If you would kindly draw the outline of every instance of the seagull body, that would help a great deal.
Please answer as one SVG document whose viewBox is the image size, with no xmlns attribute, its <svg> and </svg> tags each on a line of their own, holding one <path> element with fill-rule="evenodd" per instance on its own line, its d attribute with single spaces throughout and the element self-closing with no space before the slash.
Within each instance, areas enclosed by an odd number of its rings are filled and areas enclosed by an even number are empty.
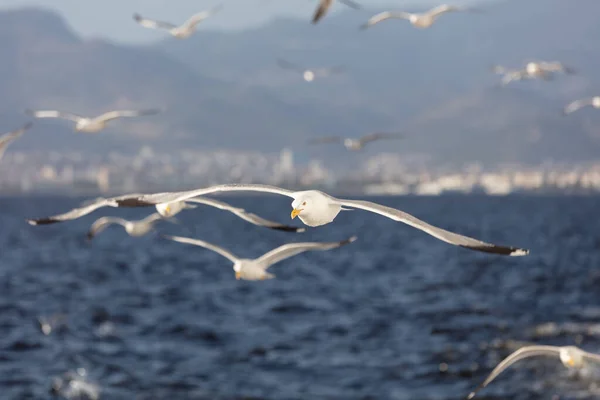
<svg viewBox="0 0 600 400">
<path fill-rule="evenodd" d="M 329 10 L 333 4 L 335 0 L 319 0 L 319 4 L 313 16 L 312 23 L 315 24 L 326 15 Z M 340 2 L 352 8 L 356 9 L 360 9 L 360 6 L 352 0 L 337 0 Z"/>
<path fill-rule="evenodd" d="M 109 226 L 115 224 L 121 225 L 130 236 L 137 237 L 144 236 L 152 230 L 154 229 L 154 224 L 158 221 L 162 220 L 164 218 L 158 213 L 154 213 L 149 216 L 141 220 L 131 221 L 115 217 L 104 217 L 100 218 L 93 223 L 87 235 L 88 239 L 90 240 Z"/>
<path fill-rule="evenodd" d="M 446 4 L 441 5 L 423 13 L 411 13 L 400 11 L 386 11 L 375 15 L 368 20 L 362 27 L 364 29 L 371 27 L 381 22 L 391 19 L 404 19 L 409 21 L 414 26 L 421 29 L 428 28 L 437 20 L 437 18 L 443 14 L 450 12 L 463 11 L 476 11 L 475 9 L 463 7 L 454 6 Z"/>
<path fill-rule="evenodd" d="M 293 198 L 291 215 L 292 219 L 298 217 L 305 225 L 313 227 L 321 226 L 332 222 L 341 210 L 354 209 L 360 209 L 381 215 L 396 221 L 404 223 L 423 231 L 447 243 L 473 250 L 489 253 L 514 256 L 523 256 L 529 254 L 529 250 L 520 248 L 495 245 L 445 230 L 431 225 L 411 215 L 400 210 L 367 201 L 339 199 L 320 191 L 312 190 L 296 192 L 269 185 L 249 184 L 227 184 L 181 192 L 169 192 L 153 194 L 133 194 L 109 198 L 96 199 L 93 203 L 74 209 L 63 214 L 44 218 L 27 220 L 32 225 L 50 224 L 78 218 L 104 206 L 119 207 L 139 207 L 154 206 L 158 204 L 185 201 L 192 198 L 218 192 L 249 191 L 277 194 Z"/>
<path fill-rule="evenodd" d="M 281 68 L 295 71 L 301 73 L 304 80 L 308 82 L 312 82 L 315 78 L 320 77 L 326 77 L 335 74 L 339 73 L 344 72 L 344 68 L 339 66 L 327 68 L 318 68 L 308 69 L 293 63 L 289 62 L 285 60 L 279 59 L 278 63 Z"/>
<path fill-rule="evenodd" d="M 7 148 L 11 143 L 17 139 L 26 131 L 31 128 L 32 124 L 33 123 L 29 122 L 22 127 L 14 131 L 9 132 L 1 136 L 0 137 L 0 158 L 1 160 Z"/>
<path fill-rule="evenodd" d="M 596 96 L 584 99 L 580 99 L 572 102 L 566 106 L 564 110 L 564 114 L 569 114 L 582 108 L 587 106 L 591 106 L 596 109 L 600 109 L 600 96 Z"/>
<path fill-rule="evenodd" d="M 191 17 L 181 25 L 177 26 L 170 23 L 148 19 L 138 14 L 134 14 L 133 19 L 139 24 L 144 27 L 152 29 L 162 29 L 167 31 L 172 36 L 178 39 L 185 39 L 190 37 L 197 30 L 197 25 L 220 10 L 223 6 L 221 5 L 209 10 L 197 13 Z"/>
<path fill-rule="evenodd" d="M 30 115 L 36 118 L 60 118 L 70 120 L 75 122 L 75 130 L 78 132 L 84 132 L 93 133 L 98 132 L 104 129 L 109 121 L 120 118 L 129 117 L 134 117 L 159 114 L 160 110 L 154 109 L 138 110 L 140 111 L 131 110 L 111 111 L 96 117 L 83 117 L 78 115 L 52 110 L 41 110 L 37 111 L 31 110 L 26 110 L 26 114 Z"/>
<path fill-rule="evenodd" d="M 536 356 L 545 356 L 558 357 L 563 365 L 568 368 L 577 369 L 582 369 L 585 365 L 586 361 L 600 362 L 600 355 L 587 352 L 580 349 L 574 346 L 563 346 L 565 347 L 553 346 L 535 345 L 533 346 L 526 346 L 521 348 L 510 355 L 498 364 L 484 382 L 468 395 L 467 399 L 472 399 L 480 390 L 484 388 L 505 370 L 515 363 L 523 359 Z"/>
<path fill-rule="evenodd" d="M 377 140 L 386 139 L 399 139 L 402 137 L 397 134 L 383 133 L 373 133 L 356 139 L 354 138 L 328 137 L 316 139 L 309 143 L 315 144 L 338 143 L 342 143 L 347 150 L 352 151 L 358 151 L 363 149 L 366 144 Z"/>
<path fill-rule="evenodd" d="M 274 264 L 298 254 L 308 251 L 322 250 L 328 250 L 340 247 L 350 243 L 356 240 L 355 236 L 343 241 L 326 243 L 316 242 L 296 243 L 292 243 L 281 246 L 271 251 L 256 259 L 246 259 L 238 258 L 230 252 L 220 247 L 201 240 L 175 236 L 164 235 L 165 238 L 182 243 L 190 244 L 203 247 L 213 251 L 219 254 L 233 262 L 236 279 L 250 280 L 254 281 L 259 280 L 271 279 L 276 276 L 267 272 L 267 269 Z"/>
<path fill-rule="evenodd" d="M 529 62 L 521 69 L 510 69 L 500 66 L 496 66 L 492 69 L 495 73 L 504 75 L 502 82 L 505 85 L 513 81 L 527 79 L 540 79 L 548 81 L 552 79 L 555 73 L 573 74 L 574 70 L 559 62 L 547 62 L 541 61 L 539 62 Z"/>
</svg>

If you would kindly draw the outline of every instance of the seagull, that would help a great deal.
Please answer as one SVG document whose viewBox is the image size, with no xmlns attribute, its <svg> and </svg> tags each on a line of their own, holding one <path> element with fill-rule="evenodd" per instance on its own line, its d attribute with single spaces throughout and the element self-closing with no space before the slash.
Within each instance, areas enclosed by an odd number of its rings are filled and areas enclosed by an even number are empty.
<svg viewBox="0 0 600 400">
<path fill-rule="evenodd" d="M 333 4 L 335 0 L 319 0 L 319 4 L 314 14 L 312 21 L 313 24 L 317 24 L 320 19 L 322 19 L 328 11 Z M 337 0 L 340 2 L 354 9 L 361 9 L 360 5 L 355 2 L 351 0 Z"/>
<path fill-rule="evenodd" d="M 269 267 L 283 260 L 307 251 L 325 250 L 329 250 L 343 246 L 353 242 L 358 238 L 356 236 L 337 242 L 315 242 L 291 243 L 283 245 L 271 251 L 256 259 L 243 259 L 237 257 L 227 250 L 220 247 L 201 240 L 176 236 L 162 235 L 166 238 L 177 242 L 190 244 L 203 247 L 213 251 L 228 259 L 234 263 L 233 269 L 237 280 L 241 279 L 255 281 L 275 278 L 275 275 L 267 272 Z"/>
<path fill-rule="evenodd" d="M 566 115 L 578 110 L 586 106 L 592 106 L 593 108 L 600 109 L 600 96 L 595 96 L 593 97 L 584 99 L 580 99 L 572 102 L 565 107 L 563 113 Z"/>
<path fill-rule="evenodd" d="M 527 63 L 522 69 L 511 70 L 501 66 L 494 66 L 493 70 L 495 73 L 504 75 L 503 84 L 506 84 L 514 80 L 531 79 L 542 79 L 547 81 L 552 79 L 554 73 L 575 74 L 575 70 L 559 62 L 532 61 Z"/>
<path fill-rule="evenodd" d="M 330 137 L 321 138 L 315 139 L 308 143 L 315 144 L 338 143 L 343 143 L 347 150 L 352 151 L 358 151 L 363 149 L 366 144 L 376 140 L 385 139 L 399 139 L 402 137 L 396 134 L 382 133 L 372 133 L 357 139 L 352 138 Z"/>
<path fill-rule="evenodd" d="M 339 73 L 341 73 L 345 71 L 344 67 L 338 66 L 327 68 L 322 68 L 308 69 L 292 63 L 282 59 L 278 59 L 278 64 L 281 68 L 291 70 L 302 73 L 303 79 L 308 82 L 312 82 L 316 77 L 324 77 Z"/>
<path fill-rule="evenodd" d="M 47 336 L 53 332 L 51 331 L 59 330 L 67 326 L 67 316 L 64 314 L 55 314 L 48 317 L 43 316 L 37 317 L 37 322 L 42 333 Z"/>
<path fill-rule="evenodd" d="M 20 128 L 16 130 L 12 131 L 0 136 L 0 158 L 1 160 L 7 148 L 11 143 L 17 139 L 26 131 L 31 128 L 32 124 L 31 121 Z"/>
<path fill-rule="evenodd" d="M 143 236 L 154 229 L 154 224 L 158 221 L 163 220 L 163 216 L 158 213 L 154 213 L 143 219 L 135 221 L 131 221 L 116 217 L 103 217 L 96 220 L 92 225 L 87 234 L 88 240 L 92 240 L 95 236 L 111 225 L 116 224 L 123 226 L 125 230 L 130 236 L 137 237 Z M 165 221 L 175 222 L 174 220 L 164 219 Z"/>
<path fill-rule="evenodd" d="M 339 199 L 317 190 L 298 191 L 296 192 L 274 186 L 255 184 L 227 184 L 180 192 L 168 192 L 152 194 L 132 194 L 109 198 L 100 198 L 93 203 L 67 212 L 63 214 L 44 218 L 26 220 L 31 225 L 49 224 L 77 218 L 87 214 L 101 207 L 138 207 L 155 206 L 162 203 L 170 203 L 188 200 L 192 198 L 212 193 L 242 191 L 250 191 L 277 194 L 293 198 L 291 218 L 298 217 L 306 226 L 317 227 L 331 223 L 342 210 L 360 209 L 381 215 L 396 221 L 404 223 L 423 231 L 447 243 L 469 249 L 482 252 L 513 256 L 524 256 L 529 254 L 529 250 L 520 248 L 501 246 L 485 242 L 445 230 L 431 225 L 403 211 L 368 201 Z"/>
<path fill-rule="evenodd" d="M 478 10 L 471 8 L 454 6 L 452 5 L 444 4 L 423 13 L 409 13 L 401 11 L 386 11 L 375 15 L 368 20 L 367 23 L 361 26 L 362 29 L 366 29 L 383 21 L 391 19 L 406 19 L 414 26 L 418 28 L 429 28 L 436 20 L 440 16 L 445 13 L 451 12 L 462 11 L 478 12 Z"/>
<path fill-rule="evenodd" d="M 167 30 L 169 34 L 178 39 L 185 39 L 191 36 L 196 30 L 198 24 L 222 9 L 222 4 L 209 10 L 197 13 L 191 17 L 181 25 L 177 26 L 170 23 L 153 20 L 145 18 L 138 14 L 137 13 L 133 15 L 134 20 L 143 27 L 154 29 L 162 29 Z"/>
<path fill-rule="evenodd" d="M 96 117 L 84 117 L 77 115 L 54 110 L 41 110 L 37 111 L 33 110 L 26 110 L 26 114 L 38 118 L 59 118 L 66 119 L 76 122 L 75 131 L 93 133 L 98 132 L 105 128 L 107 123 L 112 120 L 125 117 L 134 117 L 152 115 L 158 114 L 161 111 L 157 109 L 138 110 L 130 110 L 110 111 Z"/>
<path fill-rule="evenodd" d="M 535 345 L 523 347 L 513 353 L 498 364 L 484 382 L 480 385 L 468 395 L 467 399 L 472 399 L 480 390 L 484 388 L 506 369 L 515 363 L 523 359 L 535 356 L 558 356 L 563 365 L 568 368 L 580 369 L 584 367 L 586 361 L 600 362 L 600 355 L 587 352 L 580 349 L 574 346 L 565 346 L 561 347 L 557 346 Z"/>
</svg>

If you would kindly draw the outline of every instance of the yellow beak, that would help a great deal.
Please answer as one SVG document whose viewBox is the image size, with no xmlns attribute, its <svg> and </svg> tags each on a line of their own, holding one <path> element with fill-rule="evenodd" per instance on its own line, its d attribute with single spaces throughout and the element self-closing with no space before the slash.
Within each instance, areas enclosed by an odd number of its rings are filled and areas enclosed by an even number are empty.
<svg viewBox="0 0 600 400">
<path fill-rule="evenodd" d="M 567 362 L 569 366 L 573 367 L 575 364 L 573 359 L 569 359 L 569 361 Z"/>
<path fill-rule="evenodd" d="M 171 211 L 171 209 L 170 205 L 168 205 L 165 207 L 165 211 L 166 213 L 170 213 Z"/>
<path fill-rule="evenodd" d="M 237 279 L 238 281 L 241 277 L 241 273 L 239 272 L 235 272 L 236 281 Z"/>
<path fill-rule="evenodd" d="M 292 210 L 291 215 L 291 219 L 293 219 L 299 215 L 302 210 L 303 209 L 296 208 Z"/>
</svg>

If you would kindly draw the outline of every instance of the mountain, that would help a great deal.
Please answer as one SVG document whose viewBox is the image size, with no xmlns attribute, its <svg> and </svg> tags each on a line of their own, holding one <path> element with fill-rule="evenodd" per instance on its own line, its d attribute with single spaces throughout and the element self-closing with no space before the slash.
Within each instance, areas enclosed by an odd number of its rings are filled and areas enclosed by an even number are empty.
<svg viewBox="0 0 600 400">
<path fill-rule="evenodd" d="M 292 144 L 296 152 L 341 159 L 347 153 L 328 149 L 314 150 L 303 145 L 308 138 L 329 135 L 359 136 L 372 131 L 403 131 L 406 140 L 374 144 L 365 151 L 366 157 L 382 149 L 404 155 L 427 154 L 440 163 L 460 163 L 464 161 L 537 163 L 550 159 L 558 161 L 584 161 L 597 158 L 600 150 L 600 114 L 588 109 L 563 118 L 560 111 L 564 104 L 581 96 L 593 95 L 599 85 L 600 51 L 594 43 L 600 32 L 600 1 L 578 0 L 578 19 L 569 19 L 573 4 L 563 0 L 500 0 L 485 6 L 483 13 L 455 13 L 442 16 L 430 29 L 418 30 L 405 21 L 388 21 L 364 31 L 357 28 L 378 10 L 349 10 L 328 16 L 315 26 L 307 20 L 278 19 L 262 27 L 243 31 L 215 32 L 202 29 L 188 40 L 165 39 L 153 45 L 139 46 L 118 45 L 104 40 L 80 38 L 60 15 L 47 10 L 31 8 L 0 12 L 0 86 L 4 95 L 0 101 L 0 129 L 8 131 L 25 122 L 24 109 L 51 108 L 92 116 L 114 108 L 165 108 L 162 115 L 113 122 L 108 130 L 94 135 L 74 133 L 70 121 L 36 120 L 34 129 L 13 145 L 15 149 L 81 150 L 86 152 L 135 151 L 146 144 L 166 152 L 186 148 L 224 148 L 273 151 Z M 499 88 L 499 77 L 489 71 L 495 63 L 517 67 L 528 59 L 561 60 L 577 68 L 577 76 L 559 76 L 551 82 L 519 82 Z M 306 66 L 345 66 L 346 73 L 307 84 L 296 74 L 277 67 L 278 57 Z M 406 7 L 410 11 L 420 11 L 423 7 Z"/>
</svg>

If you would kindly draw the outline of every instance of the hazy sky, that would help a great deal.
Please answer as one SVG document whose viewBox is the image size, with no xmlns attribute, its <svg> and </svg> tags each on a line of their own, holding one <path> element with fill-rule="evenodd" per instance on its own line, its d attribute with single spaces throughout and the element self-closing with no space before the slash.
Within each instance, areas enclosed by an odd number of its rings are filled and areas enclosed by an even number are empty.
<svg viewBox="0 0 600 400">
<path fill-rule="evenodd" d="M 194 13 L 210 8 L 218 4 L 223 4 L 223 10 L 205 23 L 205 27 L 213 29 L 240 29 L 259 25 L 275 17 L 284 16 L 292 16 L 310 18 L 319 0 L 0 0 L 0 9 L 13 8 L 28 6 L 38 6 L 58 10 L 67 18 L 74 29 L 85 36 L 94 36 L 107 37 L 113 40 L 125 42 L 135 42 L 152 41 L 165 36 L 151 30 L 141 29 L 132 21 L 132 13 L 137 12 L 144 16 L 177 24 L 182 22 Z M 400 6 L 404 4 L 424 5 L 413 11 L 419 11 L 435 2 L 435 0 L 358 0 L 363 6 L 372 7 L 387 5 Z M 460 4 L 478 1 L 476 0 L 458 0 L 453 4 Z M 334 11 L 346 8 L 342 3 L 334 6 Z"/>
</svg>

